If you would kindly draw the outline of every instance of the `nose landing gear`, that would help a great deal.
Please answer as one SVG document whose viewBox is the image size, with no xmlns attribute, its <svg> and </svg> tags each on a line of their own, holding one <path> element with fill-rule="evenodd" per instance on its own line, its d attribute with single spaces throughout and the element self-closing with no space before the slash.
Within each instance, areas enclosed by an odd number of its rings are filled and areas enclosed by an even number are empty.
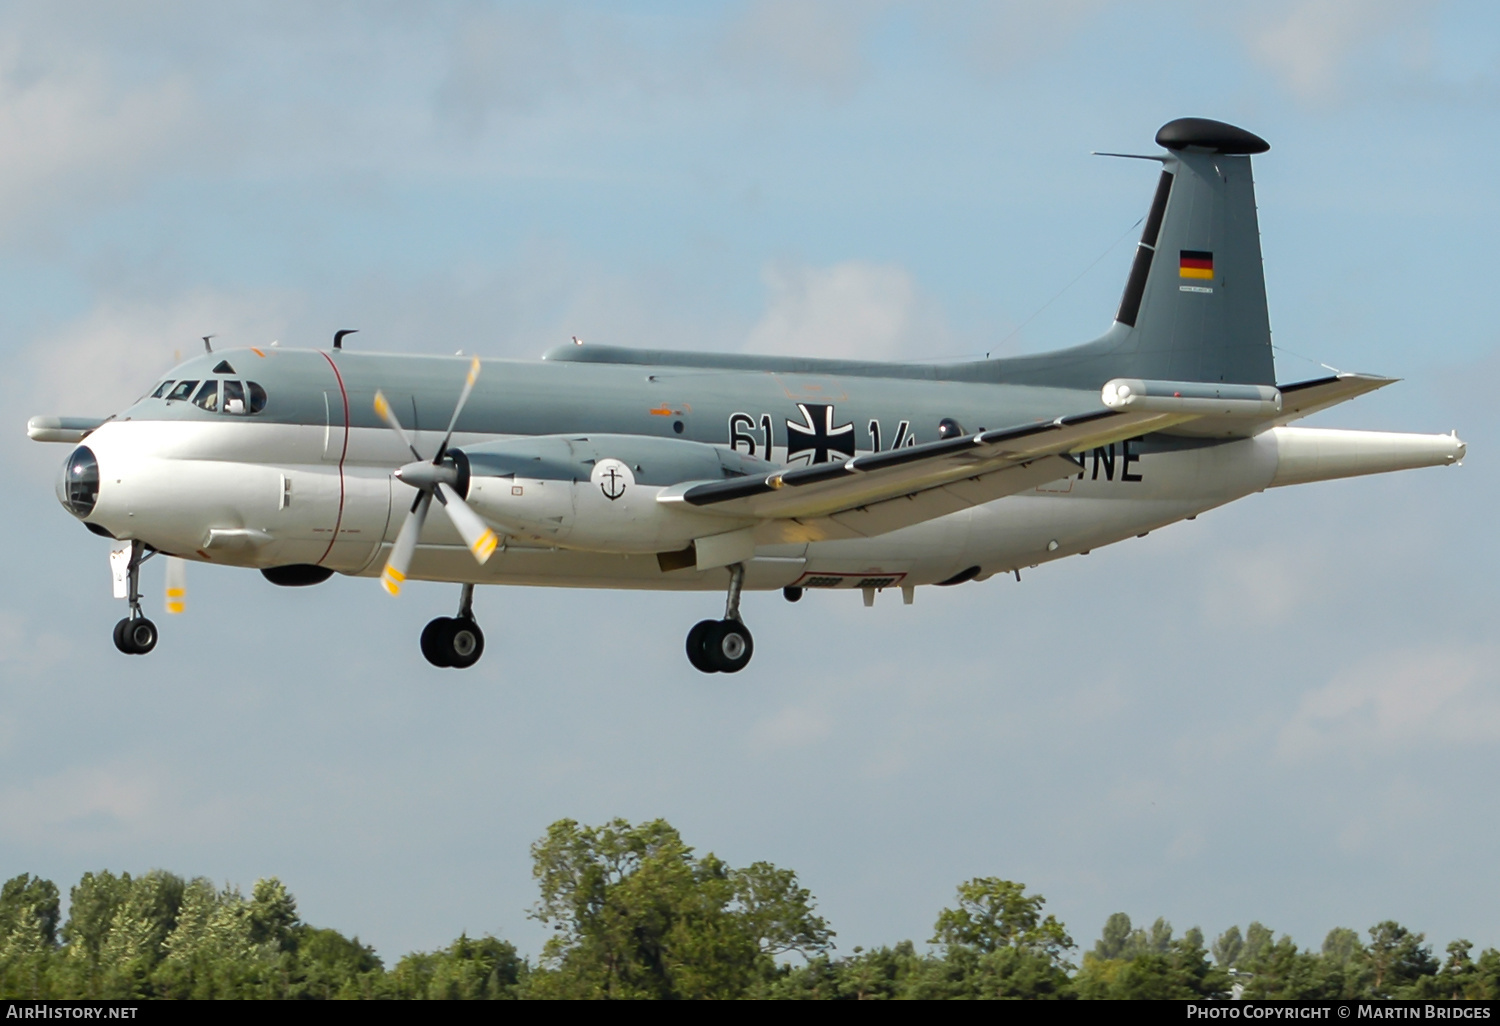
<svg viewBox="0 0 1500 1026">
<path fill-rule="evenodd" d="M 484 638 L 472 612 L 473 584 L 465 584 L 462 589 L 460 609 L 457 617 L 439 617 L 429 622 L 422 632 L 420 642 L 423 655 L 435 667 L 465 669 L 477 663 L 484 651 Z"/>
<path fill-rule="evenodd" d="M 686 644 L 686 654 L 693 667 L 704 673 L 735 673 L 743 669 L 749 662 L 753 653 L 753 639 L 751 633 L 740 620 L 739 603 L 744 577 L 744 563 L 737 563 L 728 568 L 731 574 L 724 619 L 699 621 L 688 633 Z"/>
<path fill-rule="evenodd" d="M 144 542 L 137 540 L 131 542 L 130 556 L 127 569 L 127 596 L 129 604 L 129 615 L 116 624 L 113 633 L 114 644 L 119 651 L 125 654 L 143 655 L 153 651 L 159 636 L 156 626 L 142 614 L 140 606 L 139 579 L 140 564 L 152 554 L 146 553 Z"/>
</svg>

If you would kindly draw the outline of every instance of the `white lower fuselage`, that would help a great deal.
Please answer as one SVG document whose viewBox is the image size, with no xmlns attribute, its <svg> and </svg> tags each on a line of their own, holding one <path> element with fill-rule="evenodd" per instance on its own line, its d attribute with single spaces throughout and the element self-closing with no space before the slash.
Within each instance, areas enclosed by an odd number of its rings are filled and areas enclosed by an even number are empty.
<svg viewBox="0 0 1500 1026">
<path fill-rule="evenodd" d="M 1333 431 L 1278 426 L 1251 438 L 1160 451 L 1149 445 L 1128 463 L 1123 455 L 1082 454 L 1082 470 L 1006 498 L 873 538 L 760 547 L 746 568 L 745 588 L 909 586 L 940 583 L 967 571 L 978 579 L 1083 552 L 1171 524 L 1270 486 L 1453 462 L 1462 456 L 1462 444 L 1448 436 Z M 252 567 L 317 564 L 351 575 L 377 576 L 415 493 L 391 475 L 409 457 L 386 430 L 274 424 L 115 421 L 87 437 L 101 469 L 100 499 L 90 520 L 120 539 L 138 539 L 163 552 L 219 564 Z M 507 540 L 484 566 L 476 563 L 445 518 L 428 518 L 409 578 L 468 583 L 678 590 L 723 589 L 726 571 L 664 570 L 653 553 L 602 553 Z M 435 449 L 435 438 L 421 438 L 418 447 Z M 458 443 L 492 440 L 471 435 Z"/>
</svg>

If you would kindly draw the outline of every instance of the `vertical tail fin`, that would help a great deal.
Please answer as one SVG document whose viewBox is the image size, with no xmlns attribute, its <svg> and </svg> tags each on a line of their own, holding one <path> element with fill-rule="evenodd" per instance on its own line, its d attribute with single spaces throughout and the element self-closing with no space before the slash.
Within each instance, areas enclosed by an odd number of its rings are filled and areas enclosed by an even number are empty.
<svg viewBox="0 0 1500 1026">
<path fill-rule="evenodd" d="M 996 362 L 999 380 L 1093 388 L 1113 377 L 1274 385 L 1275 378 L 1250 155 L 1268 151 L 1268 143 L 1245 130 L 1207 119 L 1185 118 L 1167 123 L 1155 137 L 1168 152 L 1160 157 L 1163 168 L 1114 324 L 1104 336 L 1092 343 L 1055 353 Z"/>
</svg>

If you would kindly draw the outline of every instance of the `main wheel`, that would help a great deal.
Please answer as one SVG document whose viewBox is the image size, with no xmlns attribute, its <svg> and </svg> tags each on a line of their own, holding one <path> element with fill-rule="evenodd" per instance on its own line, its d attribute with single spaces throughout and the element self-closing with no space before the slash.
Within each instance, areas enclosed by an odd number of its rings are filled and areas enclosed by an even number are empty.
<svg viewBox="0 0 1500 1026">
<path fill-rule="evenodd" d="M 709 659 L 706 644 L 708 633 L 718 626 L 718 621 L 704 620 L 695 625 L 687 634 L 686 649 L 688 658 L 693 667 L 704 673 L 718 672 L 718 668 Z"/>
<path fill-rule="evenodd" d="M 156 626 L 148 619 L 140 617 L 121 619 L 114 628 L 114 642 L 118 650 L 126 654 L 146 654 L 153 650 L 159 637 Z"/>
<path fill-rule="evenodd" d="M 484 646 L 483 633 L 475 621 L 465 618 L 458 618 L 451 621 L 451 626 L 447 634 L 449 665 L 454 668 L 467 668 L 475 664 L 483 654 Z"/>
<path fill-rule="evenodd" d="M 452 644 L 450 638 L 456 620 L 446 617 L 438 617 L 429 622 L 423 630 L 420 639 L 420 645 L 423 656 L 435 667 L 449 667 L 453 665 L 451 661 Z"/>
<path fill-rule="evenodd" d="M 722 620 L 714 623 L 705 636 L 704 645 L 707 661 L 719 672 L 734 673 L 743 669 L 749 662 L 753 653 L 753 640 L 749 631 L 741 622 L 733 620 Z"/>
</svg>

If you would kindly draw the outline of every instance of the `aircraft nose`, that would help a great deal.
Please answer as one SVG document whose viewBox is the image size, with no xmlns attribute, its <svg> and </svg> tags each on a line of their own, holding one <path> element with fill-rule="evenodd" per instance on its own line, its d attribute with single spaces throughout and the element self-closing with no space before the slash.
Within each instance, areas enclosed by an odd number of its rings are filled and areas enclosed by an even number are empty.
<svg viewBox="0 0 1500 1026">
<path fill-rule="evenodd" d="M 57 483 L 57 493 L 60 502 L 68 511 L 80 519 L 88 517 L 93 511 L 98 499 L 100 479 L 98 463 L 93 451 L 88 446 L 79 446 L 69 457 L 63 467 Z"/>
</svg>

